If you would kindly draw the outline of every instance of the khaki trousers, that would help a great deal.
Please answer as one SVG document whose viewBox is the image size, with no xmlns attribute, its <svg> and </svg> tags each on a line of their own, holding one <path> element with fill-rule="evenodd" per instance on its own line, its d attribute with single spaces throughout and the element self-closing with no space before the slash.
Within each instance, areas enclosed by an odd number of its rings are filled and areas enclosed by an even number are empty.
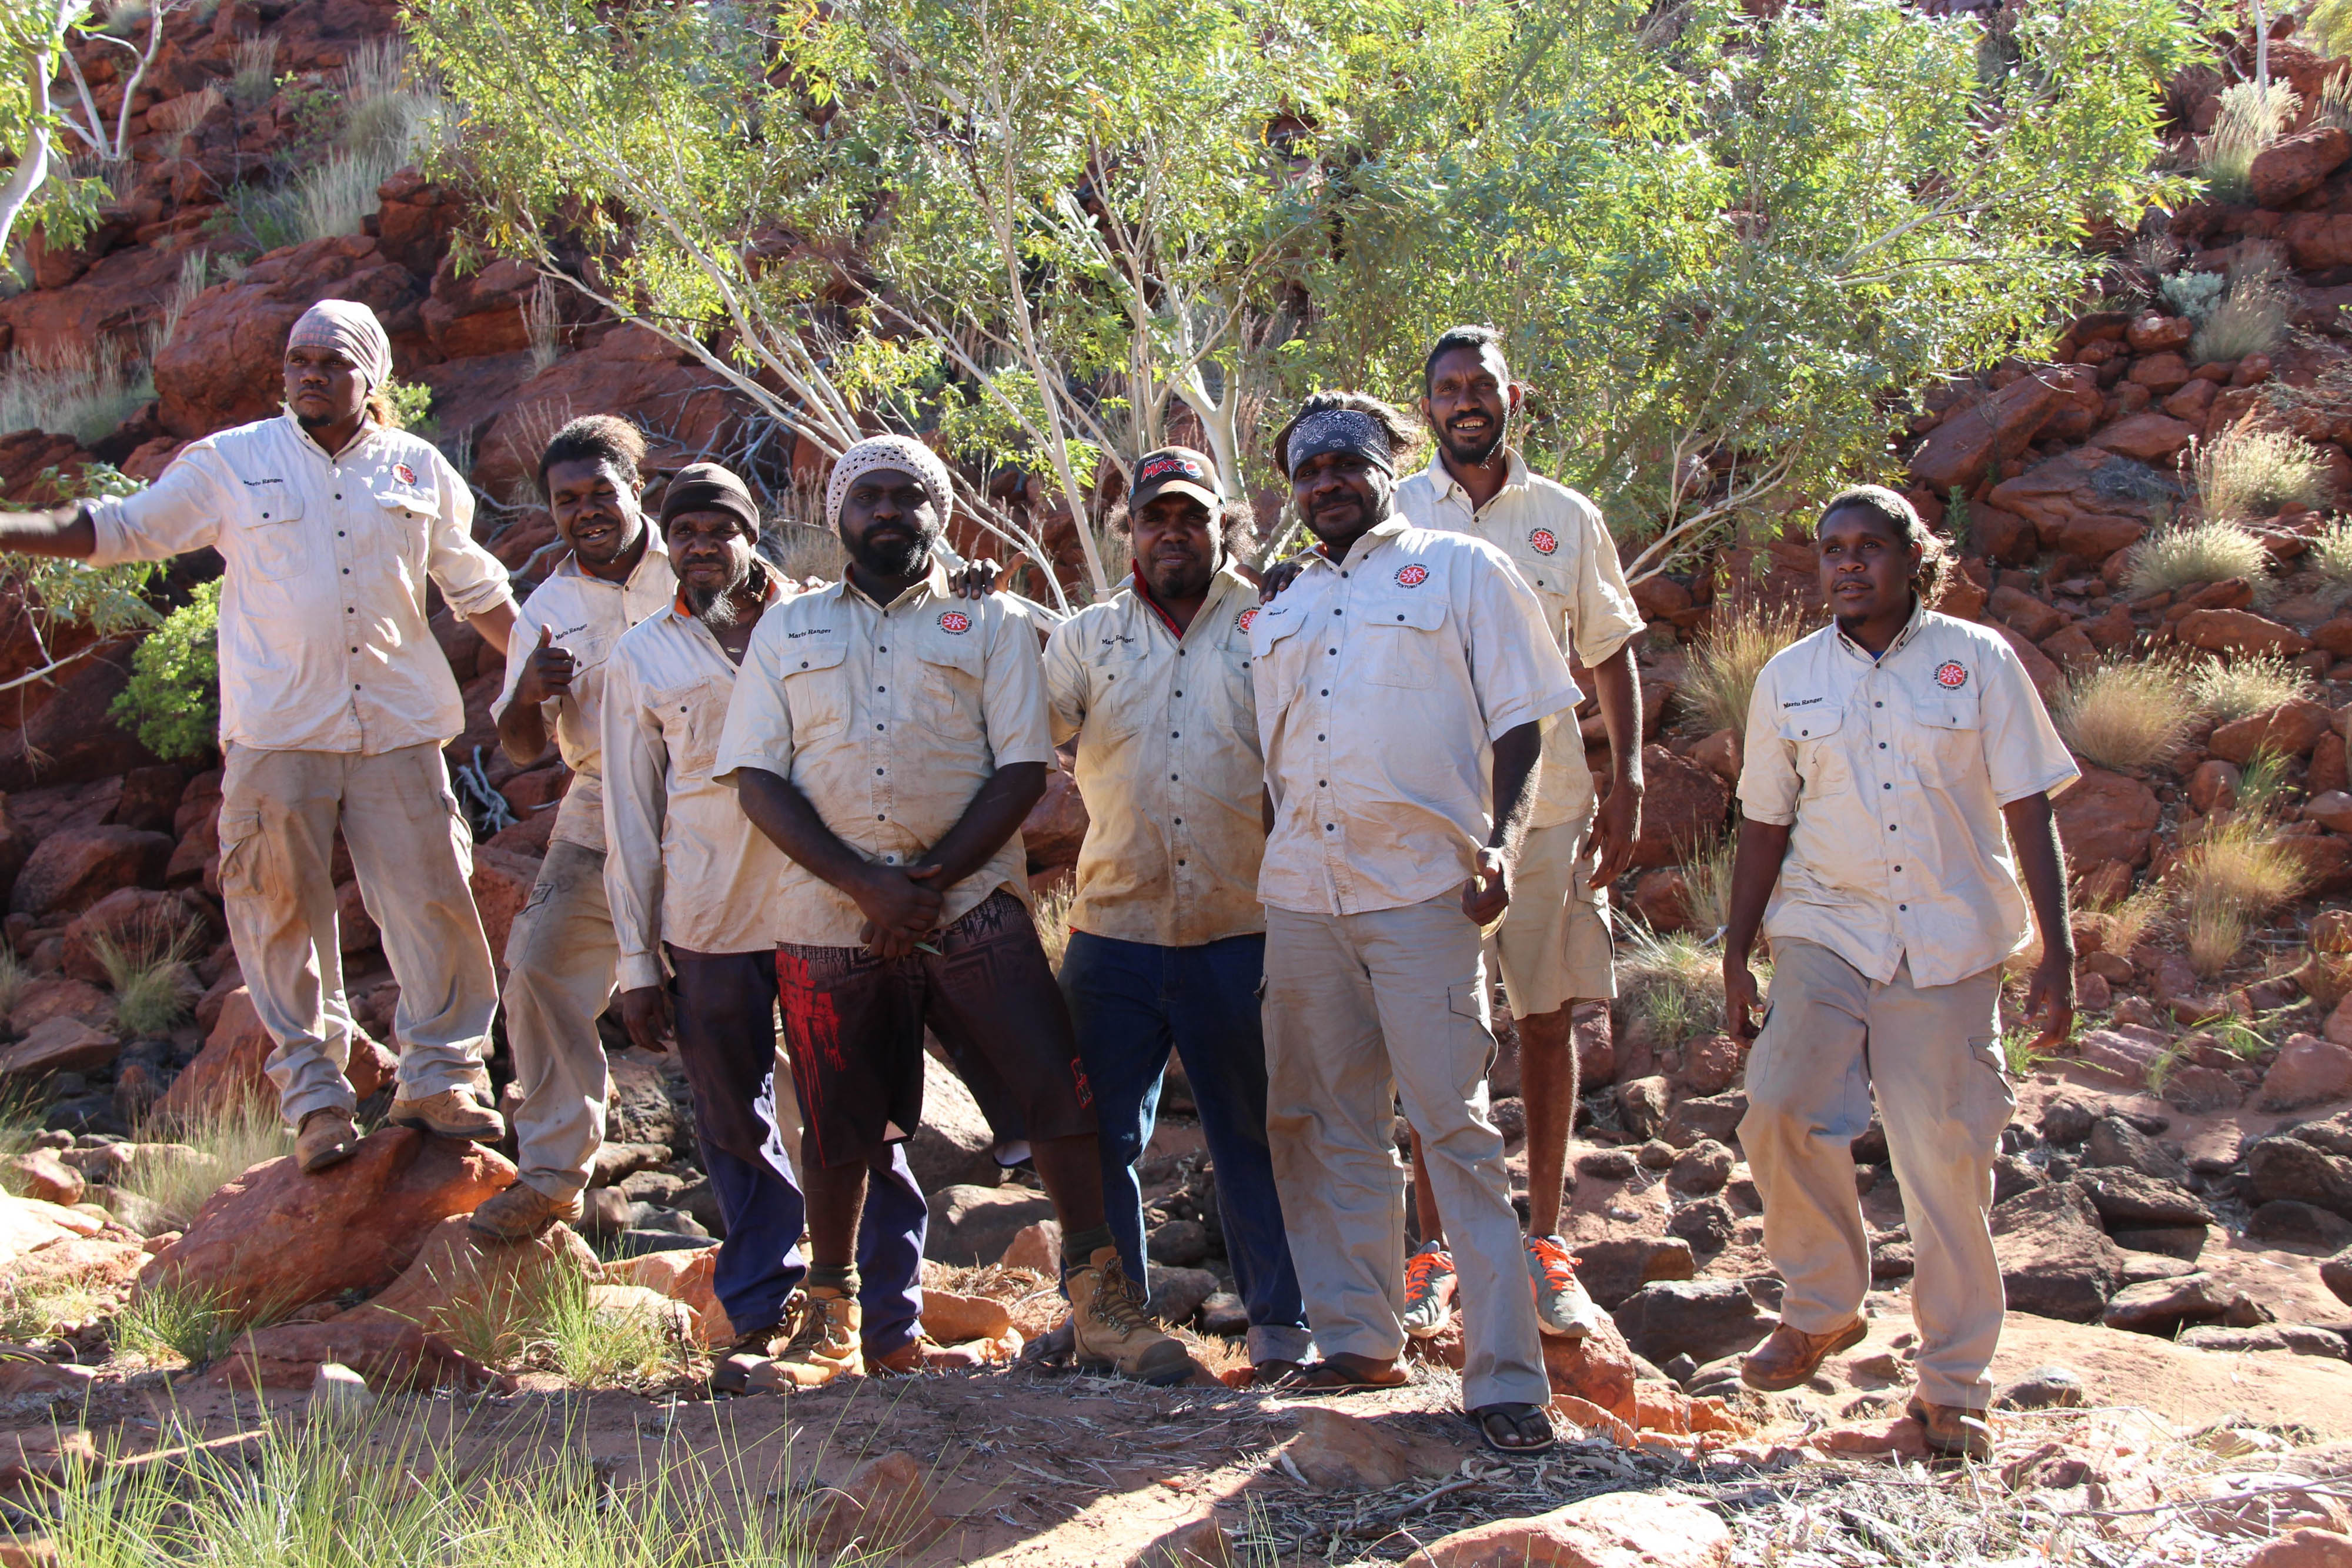
<svg viewBox="0 0 2352 1568">
<path fill-rule="evenodd" d="M 509 976 L 503 997 L 509 1041 L 522 1101 L 514 1114 L 520 1179 L 550 1197 L 568 1197 L 585 1188 L 606 1127 L 609 1085 L 605 1051 L 596 1026 L 614 987 L 618 952 L 604 878 L 605 852 L 558 839 L 551 843 L 528 901 L 512 924 L 505 956 Z"/>
<path fill-rule="evenodd" d="M 1747 1070 L 1749 1105 L 1738 1132 L 1764 1206 L 1764 1240 L 1772 1262 L 1787 1282 L 1781 1321 L 1805 1333 L 1822 1333 L 1849 1322 L 1861 1312 L 1872 1275 L 1849 1143 L 1867 1128 L 1875 1093 L 1915 1252 L 1911 1309 L 1921 1336 L 1919 1394 L 1932 1403 L 1986 1408 L 1990 1393 L 1987 1375 L 2006 1311 L 2002 1281 L 1989 1228 L 1993 1159 L 2015 1103 L 1998 1036 L 1998 967 L 1944 987 L 1916 987 L 1906 960 L 1889 984 L 1874 982 L 1824 946 L 1786 939 L 1774 943 L 1769 1006 Z"/>
<path fill-rule="evenodd" d="M 394 1019 L 401 1089 L 415 1098 L 463 1085 L 488 1092 L 482 1060 L 497 999 L 495 972 L 470 889 L 471 834 L 454 799 L 439 748 L 426 744 L 377 754 L 257 749 L 232 743 L 227 747 L 219 830 L 221 885 L 233 943 L 257 1014 L 277 1045 L 266 1066 L 290 1124 L 319 1109 L 352 1110 L 355 1100 L 343 1074 L 355 1029 L 344 994 L 331 865 L 338 826 L 348 846 L 359 888 L 401 989 Z"/>
<path fill-rule="evenodd" d="M 1391 1359 L 1402 1352 L 1403 1173 L 1393 1133 L 1393 1105 L 1401 1094 L 1407 1119 L 1420 1134 L 1444 1228 L 1456 1264 L 1465 1340 L 1465 1405 L 1549 1404 L 1551 1394 L 1500 1134 L 1489 1116 L 1486 1077 L 1495 1054 L 1479 932 L 1450 893 L 1418 905 L 1337 917 L 1268 907 L 1264 1018 L 1269 1080 L 1268 1131 L 1274 1171 L 1308 1322 L 1318 1352 Z"/>
</svg>

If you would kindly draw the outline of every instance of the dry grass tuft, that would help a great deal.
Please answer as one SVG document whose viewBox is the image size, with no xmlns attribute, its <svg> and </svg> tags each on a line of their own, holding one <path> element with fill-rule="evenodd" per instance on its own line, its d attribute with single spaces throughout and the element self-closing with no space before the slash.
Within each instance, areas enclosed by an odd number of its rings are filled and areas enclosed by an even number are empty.
<svg viewBox="0 0 2352 1568">
<path fill-rule="evenodd" d="M 2242 655 L 2227 660 L 2213 654 L 2195 664 L 2189 671 L 2189 696 L 2199 711 L 2221 724 L 2263 713 L 2309 692 L 2310 676 L 2277 655 Z"/>
<path fill-rule="evenodd" d="M 2315 448 L 2288 432 L 2257 425 L 2249 417 L 2210 440 L 2193 444 L 2189 466 L 2209 523 L 2270 517 L 2290 502 L 2318 509 L 2329 501 L 2332 488 L 2326 465 Z"/>
<path fill-rule="evenodd" d="M 291 1153 L 292 1139 L 274 1102 L 237 1101 L 194 1115 L 144 1124 L 136 1130 L 139 1143 L 173 1145 L 170 1153 L 144 1148 L 122 1177 L 121 1188 L 147 1198 L 184 1225 L 215 1190 L 254 1166 Z"/>
<path fill-rule="evenodd" d="M 1055 882 L 1047 891 L 1035 899 L 1034 919 L 1051 967 L 1057 975 L 1067 946 L 1069 932 L 1069 914 L 1075 901 L 1075 880 Z"/>
<path fill-rule="evenodd" d="M 1727 924 L 1735 841 L 1730 834 L 1720 834 L 1685 855 L 1685 908 L 1692 927 L 1699 934 L 1719 933 Z"/>
<path fill-rule="evenodd" d="M 2308 561 L 2330 591 L 2339 596 L 2347 590 L 2352 590 L 2352 522 L 2338 521 L 2325 528 L 2312 541 Z"/>
<path fill-rule="evenodd" d="M 1636 927 L 1621 945 L 1618 955 L 1618 977 L 1627 1004 L 1669 1042 L 1712 1034 L 1723 1030 L 1726 1015 L 1720 950 L 1704 938 L 1687 932 L 1664 935 Z"/>
<path fill-rule="evenodd" d="M 2260 758 L 2246 770 L 2254 787 L 2242 792 L 2238 808 L 2214 816 L 2196 841 L 2185 847 L 2172 878 L 2179 901 L 2182 931 L 2192 966 L 2203 976 L 2216 976 L 2233 964 L 2264 918 L 2297 897 L 2309 883 L 2309 873 L 2294 845 L 2277 836 L 2270 808 L 2277 802 L 2276 761 Z"/>
<path fill-rule="evenodd" d="M 194 1000 L 203 993 L 187 965 L 202 938 L 190 922 L 144 919 L 120 939 L 103 935 L 90 940 L 91 952 L 105 970 L 116 997 L 118 1021 L 135 1038 L 161 1037 L 193 1016 Z"/>
<path fill-rule="evenodd" d="M 2242 578 L 2254 586 L 2258 599 L 2268 593 L 2270 555 L 2257 537 L 2236 523 L 2209 521 L 2166 528 L 2133 548 L 2126 581 L 2127 591 L 2133 598 Z"/>
<path fill-rule="evenodd" d="M 2215 126 L 2200 147 L 2200 162 L 2213 199 L 2226 203 L 2242 200 L 2251 193 L 2251 165 L 2255 157 L 2276 140 L 2301 107 L 2299 96 L 2284 85 L 2241 82 L 2223 89 Z"/>
<path fill-rule="evenodd" d="M 2140 769 L 2158 765 L 2178 751 L 2195 716 L 2181 671 L 2172 664 L 2143 662 L 2102 664 L 2067 682 L 2053 706 L 2053 719 L 2070 747 L 2089 760 L 2110 768 Z"/>
<path fill-rule="evenodd" d="M 2293 301 L 2290 287 L 2275 265 L 2261 264 L 2232 272 L 2221 298 L 2197 327 L 2190 344 L 2190 358 L 2195 363 L 2233 362 L 2254 353 L 2266 353 L 2277 346 L 2290 320 Z"/>
<path fill-rule="evenodd" d="M 1796 612 L 1748 600 L 1732 606 L 1718 601 L 1709 627 L 1696 643 L 1688 674 L 1676 697 L 1704 734 L 1729 728 L 1745 733 L 1751 698 L 1760 672 L 1772 657 L 1805 634 L 1810 628 Z"/>
</svg>

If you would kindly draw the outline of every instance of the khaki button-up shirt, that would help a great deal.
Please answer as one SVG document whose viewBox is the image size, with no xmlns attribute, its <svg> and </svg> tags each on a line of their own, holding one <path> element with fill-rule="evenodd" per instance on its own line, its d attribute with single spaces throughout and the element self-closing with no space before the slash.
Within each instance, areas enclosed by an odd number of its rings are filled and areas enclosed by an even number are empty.
<svg viewBox="0 0 2352 1568">
<path fill-rule="evenodd" d="M 222 740 L 254 747 L 374 754 L 419 744 L 446 745 L 465 726 L 460 692 L 426 622 L 426 579 L 438 585 L 456 615 L 477 617 L 511 600 L 505 567 L 470 538 L 473 502 L 467 486 L 430 444 L 371 423 L 339 454 L 326 454 L 289 414 L 215 434 L 187 447 L 148 490 L 89 504 L 98 542 L 91 565 L 163 559 L 210 546 L 225 559 L 218 634 Z"/>
<path fill-rule="evenodd" d="M 1518 453 L 1510 453 L 1506 485 L 1483 507 L 1473 511 L 1469 497 L 1439 456 L 1399 486 L 1394 505 L 1416 527 L 1454 531 L 1484 539 L 1507 554 L 1542 604 L 1545 618 L 1561 650 L 1590 669 L 1608 659 L 1645 626 L 1625 579 L 1617 549 L 1598 507 L 1581 493 L 1531 473 Z M 1594 798 L 1581 734 L 1571 716 L 1562 716 L 1545 728 L 1544 769 L 1530 826 L 1544 827 L 1581 821 L 1593 810 Z"/>
<path fill-rule="evenodd" d="M 608 660 L 624 632 L 668 608 L 676 593 L 676 578 L 656 528 L 647 520 L 647 549 L 626 580 L 615 583 L 590 575 L 568 554 L 523 603 L 516 625 L 514 655 L 507 663 L 503 690 L 490 708 L 495 720 L 510 706 L 542 626 L 553 628 L 554 644 L 574 654 L 574 675 L 567 692 L 541 701 L 542 719 L 554 734 L 561 757 L 574 775 L 562 801 L 551 837 L 602 851 L 606 841 L 602 805 L 600 713 Z"/>
<path fill-rule="evenodd" d="M 797 787 L 835 835 L 868 859 L 898 866 L 919 861 L 961 817 L 977 792 L 1001 767 L 1053 760 L 1036 636 L 1029 622 L 1001 594 L 978 602 L 953 597 L 944 566 L 884 607 L 845 581 L 785 601 L 762 616 L 725 718 L 716 769 L 722 784 L 745 767 L 773 772 Z M 788 860 L 774 924 L 778 941 L 814 946 L 858 947 L 865 917 L 850 896 Z M 1025 850 L 1017 831 L 980 871 L 946 890 L 941 925 L 951 924 L 1002 886 L 1027 898 Z"/>
<path fill-rule="evenodd" d="M 1887 984 L 1906 955 L 1916 985 L 1949 985 L 2003 961 L 2029 939 L 2028 907 L 2000 808 L 2040 792 L 2058 793 L 2080 776 L 2013 649 L 1990 629 L 1917 609 L 1885 654 L 1874 660 L 1832 623 L 1778 653 L 1762 671 L 1751 702 L 1738 793 L 1746 817 L 1793 828 L 1762 929 L 1769 937 L 1808 940 L 1831 948 L 1865 976 Z"/>
<path fill-rule="evenodd" d="M 1263 777 L 1247 627 L 1258 604 L 1257 588 L 1229 564 L 1215 575 L 1205 601 L 1181 639 L 1133 581 L 1108 600 L 1080 611 L 1055 631 L 1045 650 L 1044 667 L 1055 740 L 1079 736 L 1076 779 L 1090 819 L 1077 864 L 1072 927 L 1109 938 L 1173 946 L 1194 946 L 1265 929 L 1256 887 L 1265 838 L 1258 800 Z"/>
<path fill-rule="evenodd" d="M 627 990 L 662 983 L 664 942 L 696 954 L 736 954 L 772 949 L 777 938 L 778 894 L 790 863 L 744 814 L 736 790 L 714 780 L 719 739 L 739 668 L 702 621 L 675 604 L 621 636 L 607 663 L 602 715 L 604 831 L 611 847 L 604 873 L 619 952 L 619 984 Z M 768 614 L 782 595 L 771 572 Z"/>
<path fill-rule="evenodd" d="M 1461 534 L 1422 529 L 1394 516 L 1355 541 L 1342 562 L 1314 551 L 1294 583 L 1253 618 L 1250 632 L 1260 737 L 1276 817 L 1258 881 L 1262 902 L 1297 912 L 1346 915 L 1418 904 L 1464 883 L 1492 831 L 1491 741 L 1511 729 L 1573 708 L 1580 695 L 1544 621 L 1540 602 L 1497 549 Z"/>
</svg>

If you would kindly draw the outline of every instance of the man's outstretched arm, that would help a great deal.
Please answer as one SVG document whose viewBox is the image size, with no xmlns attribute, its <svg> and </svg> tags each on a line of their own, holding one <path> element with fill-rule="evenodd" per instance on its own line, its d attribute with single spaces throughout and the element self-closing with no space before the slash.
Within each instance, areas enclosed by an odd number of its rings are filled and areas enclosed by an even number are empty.
<svg viewBox="0 0 2352 1568">
<path fill-rule="evenodd" d="M 97 549 L 96 528 L 82 503 L 77 502 L 58 507 L 24 511 L 0 511 L 0 550 L 65 559 L 88 559 Z"/>
</svg>

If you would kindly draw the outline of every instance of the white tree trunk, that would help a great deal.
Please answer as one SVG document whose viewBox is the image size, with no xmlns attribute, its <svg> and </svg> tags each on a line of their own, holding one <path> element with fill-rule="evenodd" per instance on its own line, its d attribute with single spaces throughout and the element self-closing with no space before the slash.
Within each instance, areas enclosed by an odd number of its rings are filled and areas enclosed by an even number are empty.
<svg viewBox="0 0 2352 1568">
<path fill-rule="evenodd" d="M 54 51 L 45 47 L 36 52 L 25 64 L 30 97 L 27 145 L 19 152 L 18 162 L 5 183 L 0 185 L 0 252 L 5 252 L 17 220 L 47 180 L 53 134 L 49 122 L 51 110 L 50 80 L 53 70 Z"/>
</svg>

